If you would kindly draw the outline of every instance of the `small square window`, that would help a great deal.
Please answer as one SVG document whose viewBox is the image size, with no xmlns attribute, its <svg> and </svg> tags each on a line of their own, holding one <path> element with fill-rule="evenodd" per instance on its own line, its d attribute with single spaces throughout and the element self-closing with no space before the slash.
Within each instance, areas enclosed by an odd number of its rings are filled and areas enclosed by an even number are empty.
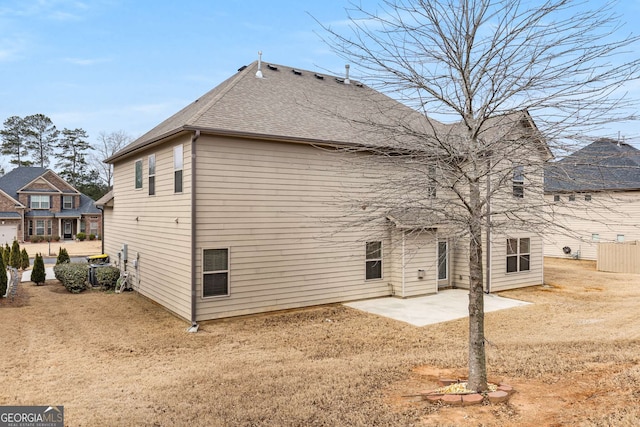
<svg viewBox="0 0 640 427">
<path fill-rule="evenodd" d="M 572 202 L 576 200 L 576 198 L 575 194 L 572 194 L 568 196 L 568 200 Z"/>
<path fill-rule="evenodd" d="M 599 242 L 600 240 L 600 235 L 597 233 L 592 233 L 591 238 L 592 241 L 595 242 Z"/>
<path fill-rule="evenodd" d="M 554 195 L 554 202 L 558 202 L 561 201 L 561 196 L 559 195 Z"/>
<path fill-rule="evenodd" d="M 591 201 L 592 199 L 592 198 L 591 194 L 585 194 L 584 196 L 584 200 L 587 201 Z"/>
<path fill-rule="evenodd" d="M 625 236 L 622 234 L 618 234 L 616 238 L 616 241 L 620 243 L 624 242 L 625 240 Z"/>
</svg>

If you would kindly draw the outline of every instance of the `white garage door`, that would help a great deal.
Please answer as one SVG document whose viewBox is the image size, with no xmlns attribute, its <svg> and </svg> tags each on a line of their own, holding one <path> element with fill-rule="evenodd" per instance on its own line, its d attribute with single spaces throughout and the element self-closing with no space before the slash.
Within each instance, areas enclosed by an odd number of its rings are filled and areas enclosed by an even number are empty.
<svg viewBox="0 0 640 427">
<path fill-rule="evenodd" d="M 0 244 L 10 243 L 8 244 L 10 244 L 16 239 L 17 235 L 17 226 L 0 225 Z"/>
</svg>

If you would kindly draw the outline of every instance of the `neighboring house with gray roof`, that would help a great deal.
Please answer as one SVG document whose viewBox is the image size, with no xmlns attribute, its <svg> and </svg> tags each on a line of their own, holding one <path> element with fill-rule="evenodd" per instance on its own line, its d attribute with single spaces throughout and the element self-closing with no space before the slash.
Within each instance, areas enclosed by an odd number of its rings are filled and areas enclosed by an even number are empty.
<svg viewBox="0 0 640 427">
<path fill-rule="evenodd" d="M 364 172 L 350 167 L 347 157 L 367 155 L 362 151 L 400 149 L 428 132 L 459 132 L 459 127 L 442 124 L 358 82 L 279 65 L 263 64 L 259 78 L 258 62 L 254 62 L 105 161 L 114 165 L 114 189 L 96 203 L 104 209 L 105 228 L 104 239 L 105 251 L 120 268 L 129 272 L 136 290 L 190 322 L 285 309 L 393 295 L 403 297 L 436 293 L 440 287 L 468 287 L 468 241 L 456 243 L 447 227 L 424 227 L 417 212 L 404 210 L 378 219 L 361 228 L 346 228 L 344 199 L 378 187 L 380 174 L 392 173 L 372 164 Z M 496 235 L 487 270 L 494 290 L 542 284 L 542 242 L 529 232 L 514 232 L 510 239 Z M 491 130 L 533 128 L 526 113 L 514 119 L 497 118 Z M 522 260 L 515 272 L 509 271 L 517 255 Z M 358 205 L 356 209 L 365 216 L 372 210 Z M 401 138 L 388 138 L 408 129 Z M 351 147 L 354 151 L 339 150 L 335 147 Z M 515 252 L 507 254 L 508 243 Z M 513 198 L 510 188 L 504 193 Z"/>
<path fill-rule="evenodd" d="M 640 151 L 625 142 L 608 139 L 599 139 L 561 160 L 548 164 L 545 173 L 545 196 L 557 227 L 545 237 L 545 256 L 562 257 L 571 257 L 595 260 L 597 256 L 597 242 L 624 242 L 640 240 Z"/>
<path fill-rule="evenodd" d="M 73 239 L 80 230 L 88 235 L 92 233 L 99 237 L 102 233 L 102 212 L 97 208 L 91 198 L 81 193 L 54 172 L 46 168 L 38 167 L 18 167 L 0 178 L 0 243 L 15 241 L 30 241 L 35 236 L 44 238 L 58 236 L 62 239 Z"/>
</svg>

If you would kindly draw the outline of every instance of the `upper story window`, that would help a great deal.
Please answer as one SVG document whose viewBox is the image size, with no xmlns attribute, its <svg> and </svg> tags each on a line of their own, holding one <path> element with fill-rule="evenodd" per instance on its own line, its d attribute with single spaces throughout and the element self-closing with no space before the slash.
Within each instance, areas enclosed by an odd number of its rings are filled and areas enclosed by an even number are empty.
<svg viewBox="0 0 640 427">
<path fill-rule="evenodd" d="M 513 196 L 517 198 L 524 198 L 524 166 L 520 165 L 516 165 L 518 166 L 514 166 L 513 173 L 512 183 L 513 187 Z"/>
<path fill-rule="evenodd" d="M 568 196 L 568 200 L 571 202 L 575 201 L 576 199 L 576 198 L 575 194 L 571 194 Z"/>
<path fill-rule="evenodd" d="M 174 147 L 174 193 L 183 193 L 183 145 L 181 144 Z"/>
<path fill-rule="evenodd" d="M 73 209 L 73 196 L 63 196 L 63 200 L 62 207 L 64 209 Z"/>
<path fill-rule="evenodd" d="M 149 195 L 155 195 L 155 185 L 156 163 L 156 159 L 155 154 L 153 154 L 148 157 L 148 175 L 149 191 Z"/>
<path fill-rule="evenodd" d="M 558 202 L 561 201 L 561 196 L 559 195 L 554 195 L 554 202 Z"/>
<path fill-rule="evenodd" d="M 38 195 L 32 195 L 30 198 L 30 208 L 33 209 L 49 209 L 50 207 L 50 196 Z"/>
<path fill-rule="evenodd" d="M 137 160 L 135 163 L 135 189 L 141 189 L 143 186 L 143 179 L 142 177 L 143 173 L 142 164 L 142 160 Z"/>
<path fill-rule="evenodd" d="M 437 194 L 437 182 L 436 169 L 436 165 L 429 165 L 428 170 L 428 181 L 427 196 L 430 198 L 436 198 Z"/>
<path fill-rule="evenodd" d="M 585 194 L 584 196 L 584 200 L 587 201 L 591 201 L 592 199 L 592 198 L 591 194 Z"/>
</svg>

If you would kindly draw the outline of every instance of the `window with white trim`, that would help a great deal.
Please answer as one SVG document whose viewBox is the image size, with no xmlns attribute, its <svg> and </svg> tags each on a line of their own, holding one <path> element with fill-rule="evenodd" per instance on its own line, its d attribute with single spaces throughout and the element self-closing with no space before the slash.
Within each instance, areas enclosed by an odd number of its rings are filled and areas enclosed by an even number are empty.
<svg viewBox="0 0 640 427">
<path fill-rule="evenodd" d="M 225 296 L 229 295 L 229 248 L 222 249 L 203 249 L 203 297 Z"/>
<path fill-rule="evenodd" d="M 560 202 L 561 200 L 561 196 L 559 195 L 554 195 L 554 202 Z"/>
<path fill-rule="evenodd" d="M 151 154 L 148 158 L 148 173 L 149 195 L 155 195 L 155 185 L 156 163 L 156 159 L 155 154 Z"/>
<path fill-rule="evenodd" d="M 366 252 L 365 260 L 366 268 L 366 280 L 382 279 L 382 241 L 372 241 L 370 242 L 366 242 L 365 248 Z"/>
<path fill-rule="evenodd" d="M 98 235 L 98 222 L 94 221 L 91 221 L 89 225 L 89 233 L 95 235 L 93 236 Z"/>
<path fill-rule="evenodd" d="M 63 195 L 63 201 L 62 205 L 63 209 L 73 209 L 73 196 L 69 196 L 65 195 L 64 197 Z"/>
<path fill-rule="evenodd" d="M 591 238 L 592 236 L 591 240 L 594 242 L 599 242 L 600 240 L 600 235 L 597 233 L 592 233 Z"/>
<path fill-rule="evenodd" d="M 36 220 L 36 230 L 35 234 L 39 236 L 41 236 L 45 235 L 45 221 L 43 220 Z"/>
<path fill-rule="evenodd" d="M 508 273 L 526 271 L 530 271 L 530 238 L 508 238 L 507 243 L 506 272 Z"/>
<path fill-rule="evenodd" d="M 181 144 L 174 147 L 174 193 L 182 193 L 183 191 L 183 145 Z"/>
<path fill-rule="evenodd" d="M 143 186 L 143 167 L 142 160 L 137 160 L 135 163 L 135 189 L 141 189 Z"/>
<path fill-rule="evenodd" d="M 49 209 L 50 207 L 50 196 L 40 195 L 32 195 L 30 198 L 30 208 L 33 209 Z"/>
<path fill-rule="evenodd" d="M 623 243 L 625 240 L 625 235 L 621 234 L 617 234 L 616 241 L 616 242 L 621 243 Z"/>
<path fill-rule="evenodd" d="M 436 165 L 428 165 L 428 177 L 427 198 L 437 198 L 437 178 L 436 174 L 437 172 Z"/>
<path fill-rule="evenodd" d="M 512 180 L 513 192 L 513 196 L 517 198 L 524 198 L 524 166 L 520 165 L 516 165 L 513 169 L 513 176 Z"/>
</svg>

